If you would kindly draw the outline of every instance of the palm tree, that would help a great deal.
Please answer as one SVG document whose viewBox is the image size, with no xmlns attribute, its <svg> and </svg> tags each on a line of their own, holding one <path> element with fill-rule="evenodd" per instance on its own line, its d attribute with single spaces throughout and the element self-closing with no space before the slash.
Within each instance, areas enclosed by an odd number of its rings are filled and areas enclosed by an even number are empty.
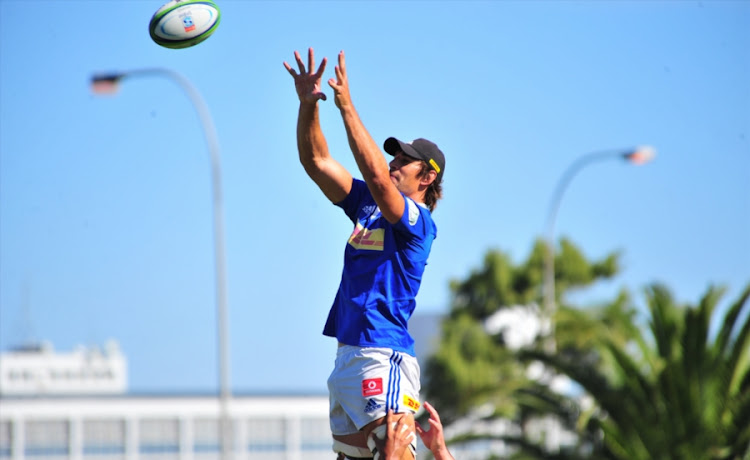
<svg viewBox="0 0 750 460">
<path fill-rule="evenodd" d="M 628 344 L 624 345 L 608 335 L 598 335 L 601 353 L 609 356 L 608 365 L 580 359 L 582 352 L 549 354 L 537 349 L 521 351 L 521 358 L 527 361 L 538 360 L 576 381 L 594 401 L 594 411 L 579 411 L 578 425 L 582 433 L 600 435 L 598 443 L 593 441 L 594 457 L 629 460 L 703 460 L 746 460 L 750 458 L 750 301 L 750 283 L 722 317 L 715 315 L 717 305 L 725 290 L 711 286 L 696 306 L 679 307 L 663 285 L 653 284 L 646 290 L 649 318 L 648 333 L 636 333 Z M 717 334 L 711 334 L 711 320 L 720 321 Z"/>
</svg>

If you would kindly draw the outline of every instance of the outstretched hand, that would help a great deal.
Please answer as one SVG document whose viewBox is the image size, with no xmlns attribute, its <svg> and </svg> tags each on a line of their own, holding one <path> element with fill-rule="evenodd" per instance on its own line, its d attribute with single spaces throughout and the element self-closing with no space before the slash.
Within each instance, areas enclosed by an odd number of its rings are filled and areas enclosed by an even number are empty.
<svg viewBox="0 0 750 460">
<path fill-rule="evenodd" d="M 425 401 L 424 406 L 426 410 L 430 415 L 429 422 L 428 420 L 430 426 L 428 430 L 424 430 L 419 423 L 415 424 L 415 428 L 425 446 L 434 453 L 442 451 L 447 451 L 443 431 L 443 427 L 437 410 L 429 403 Z"/>
<path fill-rule="evenodd" d="M 345 56 L 343 51 L 340 51 L 338 58 L 338 64 L 335 68 L 336 79 L 332 78 L 328 80 L 328 83 L 334 91 L 334 98 L 336 106 L 341 109 L 351 105 L 351 100 L 345 63 Z"/>
<path fill-rule="evenodd" d="M 312 48 L 308 48 L 308 64 L 306 68 L 298 51 L 295 51 L 294 56 L 299 69 L 299 73 L 286 62 L 282 63 L 287 70 L 294 79 L 295 87 L 299 97 L 300 102 L 313 104 L 319 100 L 326 100 L 326 96 L 321 89 L 321 82 L 323 73 L 327 63 L 327 59 L 323 58 L 319 68 L 315 71 L 314 53 Z"/>
</svg>

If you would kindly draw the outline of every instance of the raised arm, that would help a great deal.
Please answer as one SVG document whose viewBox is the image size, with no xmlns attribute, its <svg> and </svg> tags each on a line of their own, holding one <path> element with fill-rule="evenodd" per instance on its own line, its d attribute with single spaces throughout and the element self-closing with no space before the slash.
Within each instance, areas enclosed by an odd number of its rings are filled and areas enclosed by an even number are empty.
<svg viewBox="0 0 750 460">
<path fill-rule="evenodd" d="M 391 223 L 395 223 L 402 217 L 405 206 L 404 198 L 392 181 L 390 177 L 389 165 L 379 148 L 362 123 L 351 101 L 343 51 L 338 54 L 338 64 L 335 68 L 336 78 L 328 81 L 335 93 L 335 103 L 340 110 L 347 134 L 350 147 L 358 166 L 369 189 L 385 218 Z"/>
<path fill-rule="evenodd" d="M 350 192 L 352 183 L 352 176 L 343 166 L 330 155 L 326 141 L 320 126 L 318 100 L 325 100 L 326 96 L 321 90 L 320 84 L 327 60 L 323 59 L 319 68 L 315 71 L 313 48 L 308 49 L 308 66 L 306 67 L 297 51 L 294 53 L 299 72 L 295 71 L 286 61 L 283 65 L 294 79 L 296 89 L 300 102 L 297 127 L 297 143 L 300 161 L 308 175 L 319 187 L 328 199 L 334 203 L 342 201 Z"/>
</svg>

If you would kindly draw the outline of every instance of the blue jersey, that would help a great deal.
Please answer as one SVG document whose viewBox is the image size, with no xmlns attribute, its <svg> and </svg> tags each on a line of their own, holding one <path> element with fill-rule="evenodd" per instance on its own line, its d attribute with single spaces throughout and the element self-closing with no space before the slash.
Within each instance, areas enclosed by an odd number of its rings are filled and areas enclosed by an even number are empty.
<svg viewBox="0 0 750 460">
<path fill-rule="evenodd" d="M 404 214 L 398 222 L 391 224 L 382 215 L 364 181 L 354 179 L 349 195 L 344 200 L 336 205 L 342 208 L 354 224 L 354 229 L 346 245 L 343 271 L 340 285 L 323 331 L 324 335 L 335 337 L 343 344 L 367 347 L 384 347 L 414 355 L 414 341 L 408 331 L 408 321 L 416 306 L 415 298 L 418 292 L 433 240 L 436 236 L 436 227 L 429 210 L 406 197 Z"/>
</svg>

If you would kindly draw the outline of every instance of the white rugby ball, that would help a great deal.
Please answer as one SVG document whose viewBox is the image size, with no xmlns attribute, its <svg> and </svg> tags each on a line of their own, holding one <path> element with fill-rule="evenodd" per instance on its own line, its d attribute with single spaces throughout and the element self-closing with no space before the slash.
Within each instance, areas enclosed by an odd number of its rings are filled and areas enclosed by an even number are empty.
<svg viewBox="0 0 750 460">
<path fill-rule="evenodd" d="M 156 11 L 151 19 L 149 26 L 150 35 L 154 42 L 168 48 L 177 49 L 190 47 L 202 42 L 212 34 L 219 25 L 221 14 L 217 5 L 212 0 L 171 0 L 163 5 Z"/>
</svg>

